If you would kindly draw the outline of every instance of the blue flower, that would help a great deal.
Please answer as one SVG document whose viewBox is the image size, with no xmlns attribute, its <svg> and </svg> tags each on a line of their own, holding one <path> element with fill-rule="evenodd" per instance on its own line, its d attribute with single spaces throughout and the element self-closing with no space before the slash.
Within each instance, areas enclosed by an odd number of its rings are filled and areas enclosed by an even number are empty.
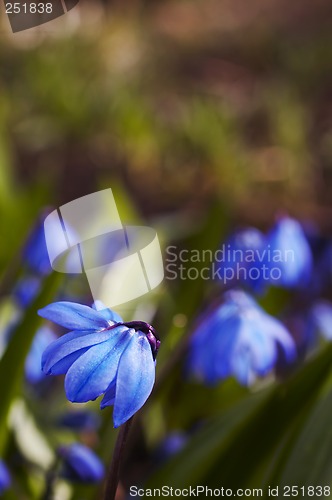
<svg viewBox="0 0 332 500">
<path fill-rule="evenodd" d="M 4 462 L 0 460 L 0 495 L 11 486 L 11 477 L 8 469 Z"/>
<path fill-rule="evenodd" d="M 158 447 L 155 454 L 156 458 L 159 462 L 163 462 L 179 452 L 184 448 L 188 441 L 188 436 L 184 433 L 180 431 L 173 431 L 166 437 Z"/>
<path fill-rule="evenodd" d="M 270 268 L 270 280 L 273 285 L 289 288 L 298 287 L 308 285 L 311 277 L 313 262 L 312 251 L 300 223 L 293 219 L 288 217 L 282 217 L 275 225 L 270 232 L 267 239 L 270 251 L 264 263 Z"/>
<path fill-rule="evenodd" d="M 58 449 L 58 453 L 63 461 L 63 465 L 61 475 L 64 478 L 74 482 L 93 483 L 101 481 L 104 475 L 104 466 L 99 457 L 89 448 L 79 443 L 75 443 L 66 447 L 62 447 Z"/>
<path fill-rule="evenodd" d="M 85 402 L 95 399 L 104 393 L 104 397 L 101 403 L 101 408 L 114 405 L 113 416 L 114 426 L 118 427 L 136 413 L 143 405 L 152 391 L 155 377 L 155 359 L 160 343 L 152 327 L 145 323 L 137 321 L 127 323 L 123 323 L 120 316 L 108 309 L 96 310 L 87 306 L 70 302 L 59 302 L 49 305 L 38 312 L 41 316 L 71 330 L 49 346 L 45 351 L 42 358 L 42 368 L 45 373 L 54 375 L 65 374 L 65 390 L 68 399 L 73 402 Z"/>
<path fill-rule="evenodd" d="M 40 279 L 35 276 L 30 276 L 22 279 L 18 282 L 13 291 L 13 296 L 18 306 L 24 309 L 28 307 L 38 294 L 40 290 L 41 284 Z"/>
<path fill-rule="evenodd" d="M 45 378 L 45 373 L 43 372 L 41 367 L 42 355 L 45 350 L 51 343 L 57 339 L 57 337 L 51 329 L 47 327 L 41 327 L 37 332 L 32 343 L 30 350 L 25 362 L 25 375 L 28 382 L 34 384 L 39 382 Z"/>
<path fill-rule="evenodd" d="M 40 275 L 44 276 L 50 274 L 52 270 L 48 254 L 44 230 L 43 220 L 39 220 L 35 226 L 32 230 L 28 238 L 23 250 L 23 258 L 30 270 Z"/>
<path fill-rule="evenodd" d="M 283 321 L 291 335 L 295 343 L 296 347 L 298 360 L 302 360 L 309 350 L 314 346 L 315 342 L 315 336 L 313 330 L 309 325 L 311 323 L 307 313 L 302 310 L 290 310 L 288 314 L 284 318 L 283 316 Z M 289 366 L 286 366 L 282 359 L 279 365 L 281 369 L 289 369 Z"/>
<path fill-rule="evenodd" d="M 41 216 L 30 233 L 23 249 L 23 259 L 30 271 L 32 271 L 40 276 L 48 276 L 52 271 L 52 269 L 48 252 L 48 246 L 51 248 L 54 255 L 60 254 L 63 250 L 61 238 L 59 238 L 58 226 L 56 221 L 52 219 L 49 223 L 53 225 L 48 232 L 48 240 L 46 244 L 44 228 L 44 216 Z M 71 241 L 76 239 L 76 234 L 71 227 L 66 226 L 66 232 Z M 66 257 L 66 264 L 69 272 L 72 266 Z"/>
<path fill-rule="evenodd" d="M 98 415 L 94 412 L 82 410 L 83 411 L 72 411 L 60 416 L 57 420 L 57 426 L 68 428 L 79 432 L 84 431 L 94 431 L 99 427 L 100 423 L 100 419 Z"/>
<path fill-rule="evenodd" d="M 332 245 L 330 240 L 321 238 L 323 241 L 320 248 L 314 250 L 314 271 L 312 274 L 312 282 L 310 285 L 310 292 L 318 296 L 331 286 L 332 280 Z"/>
<path fill-rule="evenodd" d="M 224 279 L 231 282 L 240 281 L 248 286 L 254 291 L 259 292 L 264 288 L 264 281 L 263 276 L 260 270 L 262 260 L 262 256 L 266 247 L 266 242 L 265 237 L 262 232 L 257 229 L 252 227 L 248 227 L 233 234 L 222 248 L 223 256 L 222 262 L 218 265 Z"/>
<path fill-rule="evenodd" d="M 315 303 L 312 307 L 309 313 L 308 329 L 312 336 L 318 333 L 322 335 L 326 339 L 330 341 L 332 340 L 332 304 L 325 300 L 320 300 Z"/>
<path fill-rule="evenodd" d="M 230 376 L 234 375 L 241 384 L 248 385 L 253 382 L 256 376 L 263 376 L 269 373 L 276 364 L 279 354 L 279 348 L 289 363 L 295 358 L 296 351 L 294 342 L 286 328 L 276 319 L 269 315 L 247 294 L 238 290 L 232 290 L 225 293 L 225 301 L 202 319 L 193 333 L 190 344 L 189 365 L 189 371 L 197 378 L 207 383 L 213 384 Z"/>
</svg>

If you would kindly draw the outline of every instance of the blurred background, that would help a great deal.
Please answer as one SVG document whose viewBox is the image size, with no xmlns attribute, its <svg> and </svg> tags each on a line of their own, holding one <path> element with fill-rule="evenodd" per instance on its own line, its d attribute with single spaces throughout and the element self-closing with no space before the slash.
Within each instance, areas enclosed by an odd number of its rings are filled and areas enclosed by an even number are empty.
<svg viewBox="0 0 332 500">
<path fill-rule="evenodd" d="M 91 2 L 81 0 L 78 6 L 61 18 L 31 30 L 15 34 L 9 33 L 8 20 L 2 15 L 1 74 L 1 123 L 2 135 L 1 156 L 1 199 L 16 201 L 27 192 L 34 192 L 34 203 L 62 203 L 98 188 L 102 182 L 110 183 L 114 178 L 125 185 L 131 197 L 146 216 L 205 209 L 213 197 L 219 197 L 238 220 L 267 225 L 276 211 L 289 210 L 303 217 L 312 217 L 328 230 L 331 193 L 331 117 L 330 94 L 331 62 L 330 23 L 332 8 L 329 1 L 307 2 L 292 6 L 279 1 L 231 2 L 198 1 L 164 2 Z"/>
<path fill-rule="evenodd" d="M 238 227 L 253 226 L 266 232 L 280 215 L 288 214 L 308 225 L 328 241 L 332 230 L 332 5 L 329 0 L 303 1 L 292 4 L 283 0 L 261 0 L 101 1 L 82 0 L 67 14 L 47 24 L 13 35 L 1 4 L 0 85 L 0 252 L 2 327 L 7 326 L 13 310 L 8 300 L 25 263 L 20 254 L 30 231 L 44 211 L 103 188 L 112 187 L 124 221 L 142 221 L 156 228 L 165 248 L 170 242 L 184 248 L 215 248 Z M 248 390 L 231 379 L 216 388 L 204 388 L 196 383 L 180 384 L 183 377 L 179 361 L 184 352 L 181 341 L 205 307 L 221 294 L 215 284 L 166 282 L 153 297 L 143 302 L 143 320 L 152 320 L 164 343 L 159 365 L 161 380 L 154 400 L 135 425 L 118 498 L 125 498 L 124 488 L 147 480 L 158 448 L 170 433 L 176 432 L 175 449 L 182 448 L 182 436 L 199 432 L 206 418 L 225 419 L 212 425 L 226 429 L 234 417 L 224 413 L 248 395 Z M 20 407 L 2 442 L 2 458 L 10 464 L 17 482 L 13 493 L 7 492 L 8 498 L 41 498 L 43 487 L 42 461 L 30 456 L 35 438 L 25 445 Z M 34 417 L 34 430 L 25 430 L 30 436 L 42 433 L 50 448 L 61 439 L 70 442 L 75 435 L 49 429 L 39 395 L 24 387 L 18 402 Z M 112 427 L 111 412 L 105 409 L 99 431 L 85 433 L 82 440 L 94 448 L 107 465 L 111 457 L 116 433 Z M 245 441 L 237 440 L 233 448 L 222 434 L 215 456 L 211 447 L 206 453 L 215 460 L 201 480 L 217 484 L 217 472 L 232 449 Z M 274 442 L 257 459 L 257 470 L 243 475 L 243 484 L 261 485 L 261 465 L 268 456 L 272 463 L 286 451 Z M 261 299 L 268 312 L 281 315 L 291 299 L 288 291 L 276 290 Z M 65 483 L 57 498 L 101 498 L 100 486 L 72 488 Z M 49 398 L 48 409 L 53 418 L 70 407 L 64 399 L 62 380 L 57 380 L 54 399 Z M 275 411 L 273 404 L 255 423 L 251 419 L 247 436 L 255 434 Z M 194 480 L 201 455 L 182 472 L 183 484 Z M 157 473 L 150 484 L 161 487 L 163 477 L 171 481 L 178 463 L 167 473 Z M 292 431 L 286 423 L 274 432 L 284 444 Z M 332 463 L 325 455 L 320 468 L 328 485 Z M 290 390 L 299 393 L 311 376 L 309 370 Z M 327 380 L 325 371 L 312 387 L 312 398 Z M 322 434 L 314 442 L 317 451 L 324 441 L 326 428 L 317 417 Z M 236 476 L 239 483 L 247 463 L 239 462 Z M 305 417 L 292 409 L 292 426 Z M 167 358 L 180 343 L 177 356 L 170 367 Z M 207 443 L 203 434 L 188 454 Z M 71 297 L 85 285 L 76 281 L 71 288 Z M 283 480 L 289 482 L 295 468 L 290 464 Z M 295 298 L 301 309 L 308 301 L 302 296 Z M 277 473 L 265 476 L 280 480 L 281 460 Z M 20 378 L 17 372 L 17 388 L 9 395 L 14 402 Z M 0 415 L 7 418 L 10 401 Z M 21 353 L 23 361 L 29 347 L 29 341 Z M 88 406 L 99 416 L 98 404 Z M 296 475 L 300 487 L 307 478 Z M 237 483 L 231 472 L 228 477 L 231 485 Z M 232 427 L 226 438 L 237 435 Z M 325 299 L 331 296 L 330 288 L 324 291 Z M 39 305 L 47 305 L 46 294 Z M 182 485 L 177 475 L 174 483 Z"/>
</svg>

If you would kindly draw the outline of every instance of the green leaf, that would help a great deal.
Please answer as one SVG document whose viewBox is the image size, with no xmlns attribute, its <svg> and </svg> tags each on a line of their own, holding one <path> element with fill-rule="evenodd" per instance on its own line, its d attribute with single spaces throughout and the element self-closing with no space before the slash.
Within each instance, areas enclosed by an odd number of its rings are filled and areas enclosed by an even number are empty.
<svg viewBox="0 0 332 500">
<path fill-rule="evenodd" d="M 151 477 L 147 485 L 148 488 L 160 487 L 163 484 L 171 485 L 175 488 L 177 487 L 181 488 L 200 483 L 208 473 L 218 458 L 226 443 L 230 441 L 236 435 L 244 420 L 256 413 L 258 407 L 266 397 L 266 391 L 261 392 L 244 399 L 222 414 L 206 423 L 202 430 L 196 433 L 185 448 Z"/>
<path fill-rule="evenodd" d="M 322 486 L 331 484 L 332 470 L 332 427 L 331 423 L 332 407 L 332 377 L 330 377 L 320 392 L 316 402 L 304 425 L 300 429 L 297 440 L 293 444 L 292 448 L 283 464 L 283 469 L 279 476 L 274 478 L 274 483 L 283 486 L 292 484 L 301 486 L 320 485 Z"/>
<path fill-rule="evenodd" d="M 250 483 L 253 477 L 258 477 L 257 473 L 271 457 L 271 453 L 288 432 L 292 425 L 301 414 L 306 414 L 310 410 L 319 390 L 325 382 L 331 370 L 332 346 L 328 345 L 317 357 L 302 367 L 287 383 L 277 384 L 272 389 L 251 395 L 228 410 L 220 417 L 209 423 L 196 435 L 192 439 L 185 449 L 170 461 L 150 479 L 148 486 L 157 487 L 164 484 L 180 487 L 201 484 L 207 484 L 211 487 L 220 485 L 221 471 L 223 486 L 233 488 L 243 487 Z"/>
<path fill-rule="evenodd" d="M 331 344 L 314 359 L 304 366 L 286 383 L 277 385 L 271 395 L 253 417 L 244 423 L 243 427 L 231 442 L 224 448 L 222 453 L 205 479 L 208 484 L 214 485 L 220 483 L 220 470 L 223 470 L 223 482 L 225 486 L 235 488 L 245 486 L 250 482 L 252 477 L 267 461 L 271 457 L 271 452 L 283 438 L 294 422 L 301 414 L 309 411 L 320 389 L 331 371 L 332 348 Z"/>
</svg>

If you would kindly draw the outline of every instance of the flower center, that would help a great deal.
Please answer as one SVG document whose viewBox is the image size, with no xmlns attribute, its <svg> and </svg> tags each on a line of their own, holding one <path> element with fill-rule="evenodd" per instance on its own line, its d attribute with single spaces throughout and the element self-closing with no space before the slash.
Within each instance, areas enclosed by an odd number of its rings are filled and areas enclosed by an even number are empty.
<svg viewBox="0 0 332 500">
<path fill-rule="evenodd" d="M 155 330 L 150 324 L 140 321 L 133 321 L 131 322 L 122 323 L 129 328 L 132 328 L 145 334 L 150 345 L 154 359 L 157 359 L 156 358 L 161 342 L 157 335 Z"/>
</svg>

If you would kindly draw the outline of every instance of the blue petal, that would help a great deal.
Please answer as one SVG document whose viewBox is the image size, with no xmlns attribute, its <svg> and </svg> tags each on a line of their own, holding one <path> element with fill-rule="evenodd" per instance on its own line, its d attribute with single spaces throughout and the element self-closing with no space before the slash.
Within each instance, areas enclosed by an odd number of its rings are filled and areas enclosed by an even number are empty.
<svg viewBox="0 0 332 500">
<path fill-rule="evenodd" d="M 251 308 L 256 309 L 261 311 L 262 309 L 252 296 L 245 292 L 241 289 L 237 288 L 238 289 L 233 289 L 228 291 L 224 294 L 225 300 L 224 304 L 219 308 L 219 312 L 224 314 L 224 311 L 228 310 L 228 314 L 239 312 L 245 308 Z"/>
<path fill-rule="evenodd" d="M 42 358 L 42 368 L 45 373 L 53 373 L 53 366 L 55 365 L 64 358 L 84 348 L 92 346 L 104 342 L 110 338 L 112 330 L 105 330 L 98 332 L 94 332 L 89 331 L 85 332 L 80 332 L 76 331 L 67 333 L 48 346 L 44 352 Z"/>
<path fill-rule="evenodd" d="M 13 294 L 15 299 L 18 305 L 23 308 L 27 308 L 32 302 L 39 292 L 40 291 L 41 283 L 40 279 L 34 276 L 31 276 L 20 280 L 15 288 L 14 287 Z"/>
<path fill-rule="evenodd" d="M 271 370 L 276 360 L 277 354 L 276 345 L 273 338 L 269 333 L 269 317 L 267 314 L 263 314 L 256 310 L 251 312 L 250 316 L 244 315 L 241 319 L 241 332 L 238 338 L 238 344 L 233 354 L 234 359 L 242 353 L 247 350 L 250 355 L 250 366 L 253 371 L 260 375 L 265 375 Z"/>
<path fill-rule="evenodd" d="M 112 383 L 111 383 L 106 392 L 101 402 L 100 407 L 102 409 L 103 409 L 107 406 L 111 406 L 114 405 L 115 399 L 116 389 L 116 385 L 115 381 Z"/>
<path fill-rule="evenodd" d="M 155 375 L 155 366 L 150 345 L 145 335 L 138 331 L 132 338 L 130 343 L 122 355 L 119 364 L 116 382 L 116 393 L 113 416 L 114 426 L 118 427 L 125 422 L 131 417 L 143 406 L 150 394 L 154 385 Z"/>
<path fill-rule="evenodd" d="M 309 321 L 309 326 L 312 331 L 311 335 L 317 331 L 321 334 L 328 340 L 332 340 L 332 306 L 330 302 L 324 300 L 320 300 L 314 304 L 310 312 Z"/>
<path fill-rule="evenodd" d="M 92 347 L 79 358 L 69 369 L 65 379 L 65 390 L 68 399 L 73 402 L 84 402 L 95 399 L 103 393 L 108 387 L 116 376 L 120 358 L 124 350 L 130 341 L 134 331 L 124 326 L 120 326 L 112 329 L 112 336 L 107 341 Z"/>
<path fill-rule="evenodd" d="M 308 284 L 312 270 L 312 253 L 308 242 L 301 226 L 299 222 L 288 217 L 284 217 L 277 222 L 270 232 L 268 241 L 272 251 L 277 250 L 283 258 L 279 261 L 275 259 L 271 262 L 267 262 L 268 265 L 279 269 L 280 279 L 271 278 L 271 282 L 275 285 L 280 285 L 286 287 L 290 287 L 303 286 Z"/>
<path fill-rule="evenodd" d="M 241 348 L 232 359 L 232 369 L 234 374 L 236 378 L 240 384 L 245 386 L 249 386 L 252 380 L 251 354 L 249 350 L 243 345 Z"/>
<path fill-rule="evenodd" d="M 238 316 L 234 316 L 225 320 L 220 324 L 218 329 L 214 332 L 214 338 L 210 347 L 210 360 L 206 359 L 207 370 L 214 372 L 214 378 L 213 382 L 215 382 L 219 379 L 224 379 L 232 374 L 233 369 L 232 366 L 234 350 L 238 341 L 241 327 L 241 320 Z"/>
<path fill-rule="evenodd" d="M 78 443 L 75 443 L 66 448 L 59 450 L 69 468 L 64 470 L 64 477 L 74 480 L 85 482 L 94 482 L 99 481 L 103 478 L 104 472 L 104 467 L 98 456 L 90 449 L 83 445 Z"/>
<path fill-rule="evenodd" d="M 89 350 L 91 346 L 88 347 L 84 348 L 83 348 L 68 355 L 63 358 L 59 361 L 55 363 L 49 371 L 48 374 L 51 375 L 61 375 L 66 374 L 69 369 L 74 362 L 83 354 L 88 350 Z"/>
<path fill-rule="evenodd" d="M 28 265 L 31 270 L 39 274 L 46 275 L 52 272 L 52 270 L 48 254 L 46 242 L 45 238 L 44 227 L 41 221 L 38 221 L 37 225 L 33 229 L 29 236 L 27 241 L 23 249 L 23 257 L 25 261 Z"/>
<path fill-rule="evenodd" d="M 57 302 L 49 305 L 38 311 L 38 314 L 42 317 L 53 322 L 71 330 L 95 330 L 109 327 L 108 321 L 98 312 L 92 308 L 81 304 L 63 301 L 64 302 Z"/>
<path fill-rule="evenodd" d="M 92 308 L 97 311 L 101 310 L 106 309 L 106 308 L 105 304 L 101 301 L 99 300 L 95 300 L 92 305 Z"/>
<path fill-rule="evenodd" d="M 213 324 L 213 328 L 205 332 L 205 340 L 204 345 L 196 347 L 196 359 L 195 366 L 193 371 L 198 377 L 211 384 L 215 383 L 220 379 L 226 378 L 231 372 L 231 364 L 233 347 L 236 342 L 239 328 L 239 318 L 234 316 L 232 317 L 227 317 Z"/>
<path fill-rule="evenodd" d="M 288 362 L 294 361 L 296 357 L 296 346 L 294 341 L 292 337 L 286 328 L 281 322 L 274 318 L 270 316 L 266 315 L 268 319 L 268 322 L 265 318 L 267 332 L 273 339 L 282 349 Z"/>
<path fill-rule="evenodd" d="M 75 431 L 96 431 L 99 427 L 101 423 L 100 416 L 96 413 L 91 411 L 83 410 L 74 410 L 63 414 L 56 420 L 56 424 L 60 427 L 68 428 Z"/>
<path fill-rule="evenodd" d="M 0 462 L 0 495 L 11 486 L 11 477 L 9 471 L 7 467 L 1 459 Z"/>
<path fill-rule="evenodd" d="M 41 361 L 44 350 L 57 338 L 54 332 L 47 327 L 43 327 L 38 330 L 36 334 L 25 362 L 25 375 L 27 380 L 31 383 L 36 383 L 40 381 L 45 377 L 45 373 L 43 373 L 41 366 Z"/>
<path fill-rule="evenodd" d="M 100 300 L 96 300 L 93 304 L 92 307 L 100 313 L 103 317 L 105 319 L 109 322 L 117 323 L 121 323 L 124 321 L 123 320 L 120 315 L 105 306 Z"/>
<path fill-rule="evenodd" d="M 171 457 L 176 454 L 184 448 L 189 439 L 187 435 L 183 432 L 177 431 L 173 431 L 165 438 L 161 444 L 157 449 L 157 454 L 156 458 L 160 460 L 164 460 Z"/>
</svg>

